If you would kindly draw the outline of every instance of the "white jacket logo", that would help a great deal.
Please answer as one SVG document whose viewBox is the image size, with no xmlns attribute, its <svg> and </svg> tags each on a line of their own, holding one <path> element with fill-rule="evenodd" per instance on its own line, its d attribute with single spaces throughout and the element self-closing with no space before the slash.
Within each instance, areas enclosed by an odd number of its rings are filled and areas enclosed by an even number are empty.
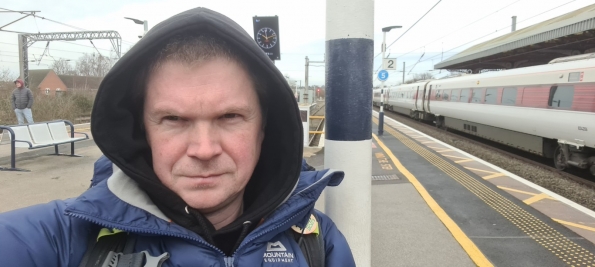
<svg viewBox="0 0 595 267">
<path fill-rule="evenodd" d="M 268 263 L 279 262 L 285 262 L 290 263 L 294 261 L 294 253 L 290 252 L 287 252 L 287 250 L 285 246 L 279 241 L 275 242 L 268 242 L 267 245 L 266 251 L 263 256 L 263 258 L 264 262 Z"/>
<path fill-rule="evenodd" d="M 278 251 L 286 251 L 286 249 L 283 244 L 279 241 L 275 242 L 268 242 L 267 245 L 267 252 Z"/>
</svg>

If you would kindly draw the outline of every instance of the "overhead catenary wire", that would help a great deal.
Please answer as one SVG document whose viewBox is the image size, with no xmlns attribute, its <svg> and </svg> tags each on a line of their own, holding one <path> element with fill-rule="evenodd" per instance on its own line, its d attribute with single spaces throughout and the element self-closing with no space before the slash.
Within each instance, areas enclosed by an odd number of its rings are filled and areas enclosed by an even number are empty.
<svg viewBox="0 0 595 267">
<path fill-rule="evenodd" d="M 474 42 L 481 39 L 498 32 L 506 29 L 510 29 L 511 24 L 507 25 L 507 26 L 494 31 L 480 37 L 467 42 L 456 47 L 450 49 L 446 51 L 443 51 L 446 53 Z M 516 23 L 518 24 L 536 17 L 559 8 L 568 4 L 576 1 L 577 0 L 572 0 L 565 3 L 545 11 L 518 22 Z M 423 62 L 433 59 L 440 55 L 441 54 L 437 54 L 437 55 L 427 58 L 424 60 L 420 61 L 420 63 Z"/>
<path fill-rule="evenodd" d="M 523 0 L 518 0 L 501 8 L 497 10 L 496 11 L 484 16 L 481 18 L 470 23 L 447 34 L 428 43 L 410 51 L 403 54 L 396 56 L 399 57 L 406 55 L 419 49 L 427 46 L 436 42 L 437 41 L 442 39 L 453 34 L 454 33 L 459 31 L 478 22 L 495 14 Z"/>
<path fill-rule="evenodd" d="M 390 48 L 390 46 L 391 46 L 401 38 L 410 30 L 420 21 L 432 10 L 443 0 L 440 0 L 433 6 L 421 17 L 410 27 L 394 41 L 384 49 Z M 381 53 L 378 53 L 374 58 L 378 57 Z"/>
</svg>

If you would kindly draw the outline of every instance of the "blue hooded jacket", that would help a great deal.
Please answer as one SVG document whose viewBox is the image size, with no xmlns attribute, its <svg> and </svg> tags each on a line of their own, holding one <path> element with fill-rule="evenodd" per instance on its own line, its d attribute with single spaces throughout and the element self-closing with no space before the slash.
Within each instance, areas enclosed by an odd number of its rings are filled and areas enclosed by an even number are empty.
<svg viewBox="0 0 595 267">
<path fill-rule="evenodd" d="M 137 240 L 134 252 L 147 251 L 154 257 L 168 251 L 171 256 L 162 266 L 307 266 L 306 260 L 294 238 L 285 231 L 292 225 L 303 225 L 312 211 L 315 202 L 325 187 L 338 185 L 343 178 L 343 173 L 330 170 L 320 171 L 305 171 L 301 173 L 299 183 L 289 198 L 259 226 L 246 237 L 233 256 L 228 257 L 196 234 L 169 221 L 151 202 L 144 192 L 127 176 L 103 156 L 95 165 L 94 186 L 75 199 L 60 200 L 0 214 L 0 256 L 3 266 L 43 266 L 47 267 L 58 266 L 77 267 L 87 249 L 89 238 L 96 237 L 100 228 L 119 229 L 137 235 Z M 325 242 L 326 266 L 355 266 L 351 252 L 344 237 L 329 218 L 316 210 L 319 220 L 319 226 Z"/>
<path fill-rule="evenodd" d="M 308 266 L 299 247 L 292 237 L 291 226 L 303 227 L 308 221 L 316 200 L 325 187 L 339 185 L 344 173 L 337 171 L 302 171 L 303 131 L 299 110 L 291 89 L 286 80 L 273 63 L 242 27 L 225 16 L 204 8 L 196 8 L 176 15 L 156 25 L 115 64 L 103 80 L 97 93 L 91 117 L 91 130 L 95 143 L 106 157 L 97 162 L 93 186 L 75 199 L 60 200 L 0 214 L 0 266 L 45 266 L 78 266 L 91 241 L 96 238 L 101 228 L 116 228 L 135 235 L 136 241 L 133 252 L 147 251 L 153 257 L 168 252 L 171 256 L 162 266 Z M 266 120 L 260 156 L 243 194 L 243 212 L 232 222 L 220 229 L 211 230 L 201 217 L 188 211 L 196 212 L 183 199 L 162 184 L 153 169 L 152 153 L 142 124 L 144 100 L 135 89 L 143 86 L 141 78 L 152 58 L 165 48 L 171 39 L 203 33 L 229 46 L 251 74 L 264 79 L 258 83 L 259 89 L 265 90 L 263 116 Z M 355 266 L 354 260 L 346 240 L 331 220 L 322 213 L 317 212 L 320 227 L 325 244 L 326 266 Z M 227 236 L 236 237 L 233 244 L 240 243 L 238 247 L 224 251 L 212 244 L 229 245 Z M 207 242 L 205 236 L 216 241 Z"/>
</svg>

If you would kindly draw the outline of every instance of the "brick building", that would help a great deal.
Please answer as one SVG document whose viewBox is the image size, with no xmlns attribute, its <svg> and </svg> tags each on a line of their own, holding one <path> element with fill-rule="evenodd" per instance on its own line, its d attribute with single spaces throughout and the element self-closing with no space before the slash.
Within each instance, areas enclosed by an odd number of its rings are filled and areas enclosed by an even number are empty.
<svg viewBox="0 0 595 267">
<path fill-rule="evenodd" d="M 49 69 L 42 69 L 38 70 L 30 70 L 29 73 L 30 89 L 36 93 L 45 95 L 54 96 L 63 92 L 67 91 L 68 89 L 64 82 L 58 76 L 53 70 Z"/>
<path fill-rule="evenodd" d="M 52 69 L 41 69 L 37 70 L 29 70 L 30 88 L 31 90 L 43 95 L 55 96 L 68 91 L 83 91 L 95 93 L 101 83 L 103 77 L 80 76 L 70 75 L 57 75 Z"/>
</svg>

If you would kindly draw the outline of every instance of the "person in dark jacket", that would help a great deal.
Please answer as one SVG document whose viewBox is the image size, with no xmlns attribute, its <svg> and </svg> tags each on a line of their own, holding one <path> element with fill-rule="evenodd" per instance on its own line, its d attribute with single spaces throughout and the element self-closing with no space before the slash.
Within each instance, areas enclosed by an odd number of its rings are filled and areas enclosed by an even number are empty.
<svg viewBox="0 0 595 267">
<path fill-rule="evenodd" d="M 16 87 L 12 93 L 11 98 L 11 104 L 14 111 L 17 117 L 18 123 L 20 125 L 24 124 L 24 120 L 26 119 L 28 123 L 34 123 L 31 109 L 34 101 L 32 93 L 30 89 L 25 87 L 23 80 L 19 79 L 14 81 Z"/>
<path fill-rule="evenodd" d="M 76 199 L 60 200 L 0 214 L 0 256 L 5 266 L 86 266 L 87 252 L 95 241 L 124 230 L 137 241 L 124 249 L 132 253 L 143 253 L 148 257 L 160 257 L 159 265 L 168 266 L 308 266 L 307 259 L 294 236 L 307 234 L 321 235 L 325 266 L 355 266 L 354 260 L 347 241 L 329 217 L 312 208 L 325 186 L 339 186 L 344 173 L 332 170 L 302 172 L 302 125 L 296 101 L 284 77 L 248 34 L 237 24 L 225 16 L 204 8 L 197 8 L 179 14 L 155 26 L 116 63 L 102 82 L 97 94 L 92 114 L 91 127 L 94 140 L 106 158 L 96 162 L 93 186 Z"/>
</svg>

